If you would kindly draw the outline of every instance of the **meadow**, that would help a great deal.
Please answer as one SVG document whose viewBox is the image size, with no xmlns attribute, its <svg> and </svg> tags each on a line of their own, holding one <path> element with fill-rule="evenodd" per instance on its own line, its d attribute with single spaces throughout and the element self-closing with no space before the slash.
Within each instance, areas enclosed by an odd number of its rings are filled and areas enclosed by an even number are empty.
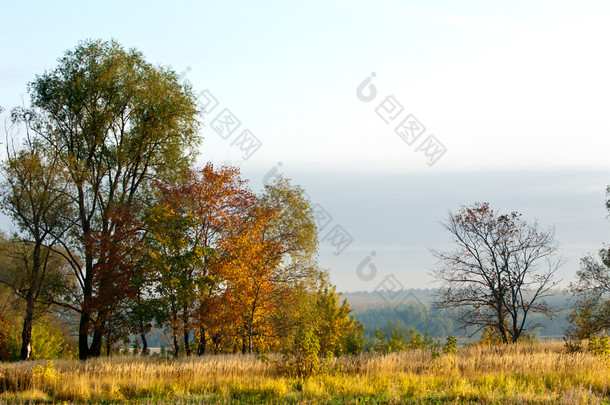
<svg viewBox="0 0 610 405">
<path fill-rule="evenodd" d="M 304 379 L 293 377 L 286 373 L 279 358 L 261 359 L 253 355 L 221 355 L 179 358 L 119 356 L 85 361 L 69 360 L 5 363 L 0 366 L 0 400 L 9 403 L 43 403 L 84 402 L 101 403 L 303 403 L 493 403 L 502 404 L 525 403 L 563 403 L 567 404 L 610 403 L 610 361 L 586 352 L 568 353 L 561 342 L 516 345 L 460 347 L 455 355 L 438 354 L 422 349 L 384 355 L 366 354 L 329 360 L 319 373 Z"/>
</svg>

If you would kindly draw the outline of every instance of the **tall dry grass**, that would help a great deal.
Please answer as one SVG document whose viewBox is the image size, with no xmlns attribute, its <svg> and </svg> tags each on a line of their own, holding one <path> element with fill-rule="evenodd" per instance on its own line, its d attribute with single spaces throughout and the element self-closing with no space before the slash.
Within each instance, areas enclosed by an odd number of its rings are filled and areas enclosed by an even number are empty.
<svg viewBox="0 0 610 405">
<path fill-rule="evenodd" d="M 421 403 L 564 403 L 573 404 L 610 402 L 610 364 L 605 360 L 586 353 L 567 354 L 560 342 L 528 345 L 469 347 L 459 348 L 457 355 L 436 357 L 430 351 L 422 350 L 380 356 L 368 354 L 328 361 L 324 373 L 302 380 L 284 376 L 275 362 L 264 362 L 251 355 L 210 356 L 176 359 L 128 357 L 117 357 L 80 362 L 76 361 L 37 362 L 4 364 L 0 367 L 0 399 L 10 402 L 44 401 L 49 402 L 121 402 L 125 401 L 147 403 L 173 402 L 194 403 L 203 402 L 230 403 L 357 403 Z"/>
</svg>

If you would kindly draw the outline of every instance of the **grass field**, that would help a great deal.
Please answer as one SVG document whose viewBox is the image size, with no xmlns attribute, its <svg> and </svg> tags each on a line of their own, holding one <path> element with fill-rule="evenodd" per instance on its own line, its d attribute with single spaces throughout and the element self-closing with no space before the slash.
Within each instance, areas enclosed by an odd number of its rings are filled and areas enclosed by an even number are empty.
<svg viewBox="0 0 610 405">
<path fill-rule="evenodd" d="M 214 403 L 497 403 L 562 403 L 571 404 L 610 403 L 610 364 L 607 360 L 584 353 L 567 354 L 561 342 L 527 345 L 467 347 L 459 348 L 457 354 L 434 357 L 430 351 L 421 350 L 385 355 L 364 355 L 331 360 L 323 372 L 304 380 L 284 375 L 276 363 L 259 361 L 255 356 L 227 355 L 172 359 L 164 358 L 118 357 L 98 359 L 85 362 L 70 361 L 16 363 L 2 363 L 0 376 L 1 401 L 12 403 L 45 402 Z"/>
</svg>

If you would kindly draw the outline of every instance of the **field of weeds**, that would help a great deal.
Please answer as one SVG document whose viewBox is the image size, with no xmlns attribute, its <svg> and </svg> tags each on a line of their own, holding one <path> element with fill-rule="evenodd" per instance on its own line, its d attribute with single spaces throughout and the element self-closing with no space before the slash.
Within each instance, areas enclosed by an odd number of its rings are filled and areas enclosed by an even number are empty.
<svg viewBox="0 0 610 405">
<path fill-rule="evenodd" d="M 463 347 L 454 355 L 436 355 L 425 349 L 385 355 L 366 354 L 327 361 L 322 372 L 305 379 L 289 377 L 277 361 L 263 361 L 254 356 L 224 355 L 174 359 L 157 357 L 117 357 L 97 359 L 84 362 L 70 361 L 6 363 L 0 366 L 0 401 L 12 403 L 52 402 L 205 403 L 495 403 L 501 404 L 524 403 L 610 403 L 610 361 L 587 353 L 567 353 L 561 342 L 496 346 Z"/>
</svg>

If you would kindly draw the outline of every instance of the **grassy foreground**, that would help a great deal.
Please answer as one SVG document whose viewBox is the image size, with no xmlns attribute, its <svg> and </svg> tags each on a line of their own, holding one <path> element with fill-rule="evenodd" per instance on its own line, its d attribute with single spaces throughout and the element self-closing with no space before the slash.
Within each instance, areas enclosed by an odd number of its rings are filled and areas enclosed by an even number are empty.
<svg viewBox="0 0 610 405">
<path fill-rule="evenodd" d="M 0 365 L 0 401 L 16 403 L 43 402 L 218 403 L 499 403 L 610 403 L 610 362 L 586 353 L 567 354 L 560 342 L 529 345 L 515 345 L 507 347 L 463 347 L 454 355 L 445 355 L 434 358 L 431 352 L 422 350 L 385 355 L 369 355 L 333 360 L 324 373 L 302 380 L 281 374 L 277 365 L 263 362 L 252 356 L 209 356 L 177 359 L 124 357 L 98 359 L 85 362 L 73 361 L 38 362 L 4 364 Z"/>
</svg>

